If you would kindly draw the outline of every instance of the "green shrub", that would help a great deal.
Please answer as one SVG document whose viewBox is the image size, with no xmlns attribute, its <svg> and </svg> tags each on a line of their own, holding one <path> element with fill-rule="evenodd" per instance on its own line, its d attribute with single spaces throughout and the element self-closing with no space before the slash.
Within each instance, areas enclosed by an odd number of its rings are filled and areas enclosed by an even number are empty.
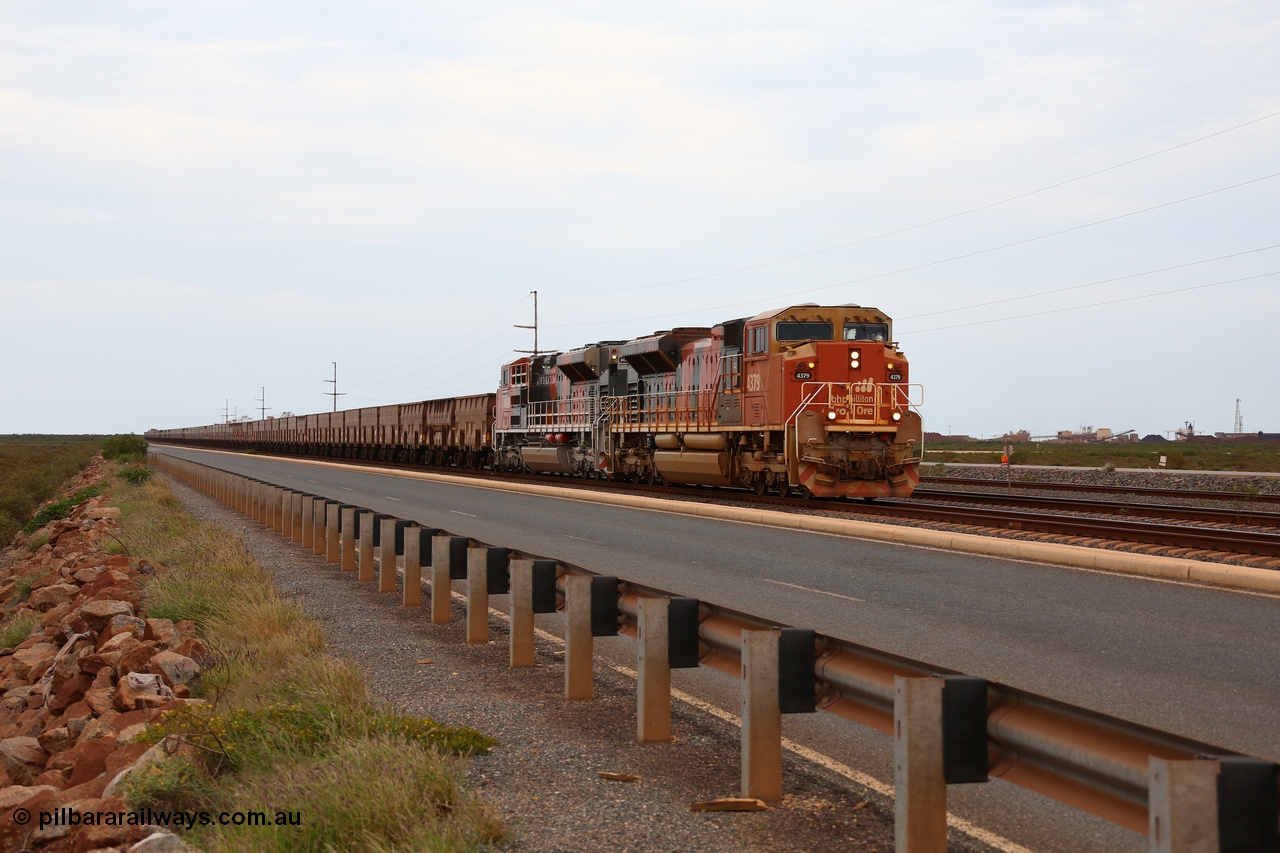
<svg viewBox="0 0 1280 853">
<path fill-rule="evenodd" d="M 96 486 L 89 486 L 81 490 L 70 497 L 46 505 L 37 511 L 31 519 L 23 528 L 23 533 L 31 533 L 52 521 L 65 518 L 81 503 L 100 494 L 100 488 Z"/>
<path fill-rule="evenodd" d="M 127 803 L 131 808 L 140 809 L 148 806 L 153 809 L 172 812 L 198 810 L 209 802 L 213 791 L 209 778 L 194 761 L 184 755 L 174 755 L 149 764 L 131 773 L 121 785 Z"/>
<path fill-rule="evenodd" d="M 139 485 L 150 479 L 154 475 L 154 470 L 144 465 L 136 464 L 132 464 L 122 467 L 117 474 L 117 478 L 134 485 Z"/>
<path fill-rule="evenodd" d="M 133 459 L 142 459 L 145 455 L 147 444 L 142 437 L 132 434 L 121 434 L 106 439 L 102 445 L 102 454 L 105 459 L 121 460 L 124 456 Z"/>
</svg>

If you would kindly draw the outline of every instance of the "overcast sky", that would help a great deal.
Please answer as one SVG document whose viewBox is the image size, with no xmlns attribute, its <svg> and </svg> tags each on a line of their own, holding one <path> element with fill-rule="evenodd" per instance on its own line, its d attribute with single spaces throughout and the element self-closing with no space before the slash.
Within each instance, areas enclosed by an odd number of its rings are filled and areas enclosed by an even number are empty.
<svg viewBox="0 0 1280 853">
<path fill-rule="evenodd" d="M 532 290 L 539 290 L 540 347 L 555 349 L 729 319 L 801 302 L 858 303 L 887 311 L 923 391 L 926 429 L 985 437 L 1025 428 L 1037 436 L 1084 425 L 1159 434 L 1193 420 L 1199 432 L 1231 431 L 1238 397 L 1246 431 L 1280 431 L 1280 12 L 1275 2 L 896 2 L 400 3 L 116 2 L 0 3 L 0 433 L 136 431 L 211 423 L 232 415 L 330 410 L 334 361 L 341 408 L 493 390 L 501 363 L 532 344 Z"/>
</svg>

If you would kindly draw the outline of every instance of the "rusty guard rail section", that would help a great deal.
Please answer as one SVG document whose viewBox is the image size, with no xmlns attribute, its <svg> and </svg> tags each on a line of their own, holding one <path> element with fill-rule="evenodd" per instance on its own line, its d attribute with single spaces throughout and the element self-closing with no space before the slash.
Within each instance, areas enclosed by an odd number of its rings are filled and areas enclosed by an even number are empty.
<svg viewBox="0 0 1280 853">
<path fill-rule="evenodd" d="M 987 752 L 989 774 L 1145 834 L 1149 832 L 1150 759 L 1181 760 L 1239 757 L 1239 753 L 1120 719 L 995 682 L 988 682 Z M 834 637 L 817 635 L 815 671 L 818 709 L 891 735 L 894 728 L 895 677 L 919 678 L 960 673 Z M 699 663 L 738 677 L 742 676 L 742 633 L 789 627 L 763 618 L 699 602 Z M 621 580 L 618 587 L 619 632 L 636 637 L 641 598 L 677 598 L 679 594 Z M 195 468 L 250 480 L 242 475 L 176 457 L 165 456 L 163 464 L 153 455 L 153 462 L 198 487 Z M 556 560 L 563 572 L 555 583 L 563 596 L 567 574 L 597 576 L 597 572 Z M 535 555 L 510 548 L 510 557 L 544 559 Z"/>
</svg>

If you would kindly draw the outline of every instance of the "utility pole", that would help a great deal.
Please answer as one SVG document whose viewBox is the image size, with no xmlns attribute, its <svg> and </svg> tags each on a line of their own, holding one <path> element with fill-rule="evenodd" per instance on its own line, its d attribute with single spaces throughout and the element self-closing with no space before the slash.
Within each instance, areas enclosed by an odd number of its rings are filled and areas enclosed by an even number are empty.
<svg viewBox="0 0 1280 853">
<path fill-rule="evenodd" d="M 262 388 L 262 397 L 258 398 L 258 402 L 264 404 L 260 407 L 261 415 L 261 419 L 265 421 L 265 414 L 267 407 L 265 407 L 265 385 Z"/>
<path fill-rule="evenodd" d="M 1234 424 L 1234 432 L 1237 436 L 1243 434 L 1243 420 L 1240 407 L 1241 399 L 1237 398 L 1236 400 Z"/>
<path fill-rule="evenodd" d="M 229 414 L 230 410 L 229 403 L 229 399 L 224 400 L 224 423 L 227 423 L 229 420 Z"/>
<path fill-rule="evenodd" d="M 336 362 L 333 362 L 333 380 L 325 380 L 323 381 L 333 385 L 333 392 L 325 392 L 326 395 L 333 397 L 333 411 L 336 412 L 337 396 L 342 396 L 346 395 L 346 392 L 337 392 L 337 367 Z"/>
<path fill-rule="evenodd" d="M 515 328 L 532 329 L 534 333 L 534 346 L 533 350 L 516 350 L 519 352 L 530 353 L 536 357 L 540 352 L 538 344 L 538 290 L 531 291 L 533 298 L 534 320 L 532 325 L 522 325 L 518 324 L 514 326 Z"/>
</svg>

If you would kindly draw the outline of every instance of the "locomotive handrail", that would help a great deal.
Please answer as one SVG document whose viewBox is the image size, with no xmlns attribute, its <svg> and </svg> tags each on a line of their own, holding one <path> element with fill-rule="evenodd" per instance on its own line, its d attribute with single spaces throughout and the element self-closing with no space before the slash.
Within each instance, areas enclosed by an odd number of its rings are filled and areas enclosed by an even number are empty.
<svg viewBox="0 0 1280 853">
<path fill-rule="evenodd" d="M 1234 751 L 1170 733 L 996 682 L 987 682 L 986 750 L 989 775 L 1039 793 L 1144 834 L 1150 832 L 1151 760 L 1188 761 L 1199 758 L 1239 758 L 1267 767 L 1272 783 L 1266 783 L 1264 774 L 1232 795 L 1274 799 L 1275 763 L 1245 757 Z M 817 709 L 891 735 L 895 730 L 895 679 L 960 675 L 954 671 L 829 635 L 815 634 L 813 671 Z M 783 629 L 788 625 L 700 600 L 698 607 L 699 663 L 738 677 L 743 676 L 743 632 Z M 178 457 L 167 457 L 163 464 L 150 454 L 155 464 L 250 513 L 253 502 L 244 476 Z M 620 632 L 637 636 L 641 598 L 676 598 L 680 594 L 618 578 L 617 593 Z M 568 575 L 599 575 L 590 570 L 556 559 L 563 571 L 556 582 L 561 593 L 567 592 Z M 536 555 L 512 549 L 509 556 L 538 559 Z"/>
</svg>

